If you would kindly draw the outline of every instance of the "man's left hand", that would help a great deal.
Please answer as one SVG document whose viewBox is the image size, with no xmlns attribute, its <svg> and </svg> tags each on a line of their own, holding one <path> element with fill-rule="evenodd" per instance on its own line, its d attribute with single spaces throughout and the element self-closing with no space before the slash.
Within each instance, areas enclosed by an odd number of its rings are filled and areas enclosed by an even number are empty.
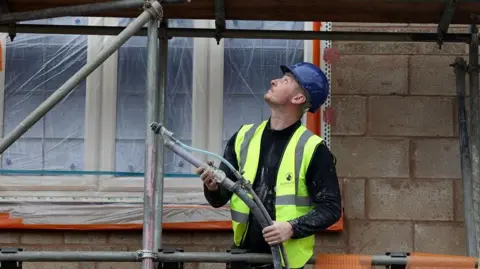
<svg viewBox="0 0 480 269">
<path fill-rule="evenodd" d="M 270 245 L 276 245 L 288 240 L 289 239 L 293 236 L 293 229 L 291 224 L 287 222 L 275 222 L 274 220 L 274 224 L 264 228 L 263 231 L 263 235 L 265 239 L 266 242 Z"/>
</svg>

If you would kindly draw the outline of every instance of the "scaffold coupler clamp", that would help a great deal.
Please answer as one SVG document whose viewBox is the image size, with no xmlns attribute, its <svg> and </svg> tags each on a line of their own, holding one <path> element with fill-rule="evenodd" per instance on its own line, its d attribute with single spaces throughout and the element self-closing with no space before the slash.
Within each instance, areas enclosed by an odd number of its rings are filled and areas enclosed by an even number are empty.
<svg viewBox="0 0 480 269">
<path fill-rule="evenodd" d="M 147 0 L 144 5 L 144 10 L 148 11 L 155 19 L 159 21 L 163 19 L 163 8 L 159 1 L 157 0 Z"/>
<path fill-rule="evenodd" d="M 184 262 L 173 262 L 159 261 L 156 269 L 184 269 Z M 163 249 L 159 249 L 158 252 L 158 253 L 162 253 L 167 255 L 169 254 L 173 254 L 177 252 L 184 252 L 184 250 L 180 248 L 167 248 Z"/>
<path fill-rule="evenodd" d="M 138 250 L 136 253 L 138 258 L 141 259 L 157 259 L 158 257 L 157 253 L 154 252 L 150 250 Z"/>
<path fill-rule="evenodd" d="M 0 261 L 0 269 L 22 269 L 22 262 L 20 261 Z M 0 255 L 3 254 L 14 254 L 23 251 L 23 248 L 14 248 L 8 247 L 10 248 L 0 248 Z"/>
<path fill-rule="evenodd" d="M 386 255 L 391 257 L 392 258 L 399 258 L 403 260 L 407 258 L 411 254 L 408 252 L 386 252 Z M 388 265 L 384 267 L 387 269 L 403 269 L 407 268 L 405 264 L 391 264 L 393 265 Z"/>
<path fill-rule="evenodd" d="M 237 261 L 239 262 L 227 262 L 226 265 L 226 269 L 233 269 L 248 268 L 247 263 L 242 261 Z M 233 248 L 231 249 L 227 249 L 226 252 L 232 254 L 232 255 L 239 254 L 247 254 L 248 252 L 248 251 L 244 249 Z"/>
</svg>

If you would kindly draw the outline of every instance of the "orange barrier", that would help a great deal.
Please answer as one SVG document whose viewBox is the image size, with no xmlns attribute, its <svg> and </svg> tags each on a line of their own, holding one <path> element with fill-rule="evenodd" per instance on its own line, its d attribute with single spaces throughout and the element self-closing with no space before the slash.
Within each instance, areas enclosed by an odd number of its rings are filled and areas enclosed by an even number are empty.
<svg viewBox="0 0 480 269">
<path fill-rule="evenodd" d="M 414 252 L 405 258 L 405 269 L 474 269 L 476 266 L 477 259 L 473 257 L 452 255 L 435 254 L 425 253 L 416 253 Z M 363 269 L 378 268 L 386 266 L 390 262 L 382 258 L 381 262 L 385 265 L 378 265 L 379 261 L 375 261 L 373 256 L 353 254 L 319 254 L 315 256 L 315 269 Z"/>
<path fill-rule="evenodd" d="M 409 257 L 407 257 L 407 269 L 441 269 L 474 269 L 477 260 L 473 257 L 463 256 L 450 255 L 436 254 L 413 252 L 415 253 L 411 253 Z"/>
<path fill-rule="evenodd" d="M 362 255 L 356 255 L 334 254 L 320 254 L 316 256 L 315 267 L 317 269 L 367 269 L 371 268 L 372 260 L 372 256 Z"/>
</svg>

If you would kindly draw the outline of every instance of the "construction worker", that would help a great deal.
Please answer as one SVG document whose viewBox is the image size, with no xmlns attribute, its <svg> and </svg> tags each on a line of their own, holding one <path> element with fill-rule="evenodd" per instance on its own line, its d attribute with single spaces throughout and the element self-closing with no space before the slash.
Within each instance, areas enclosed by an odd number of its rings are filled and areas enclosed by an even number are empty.
<svg viewBox="0 0 480 269">
<path fill-rule="evenodd" d="M 341 215 L 341 198 L 335 166 L 335 158 L 321 138 L 311 132 L 302 124 L 301 119 L 305 112 L 316 112 L 326 100 L 329 92 L 329 83 L 324 73 L 317 66 L 303 61 L 290 67 L 280 66 L 284 76 L 271 81 L 271 85 L 264 98 L 272 110 L 270 118 L 258 124 L 243 125 L 230 139 L 224 151 L 224 156 L 250 183 L 274 221 L 274 224 L 263 229 L 250 212 L 248 208 L 236 195 L 216 184 L 211 172 L 199 167 L 196 172 L 203 180 L 206 200 L 215 208 L 222 207 L 230 200 L 234 238 L 233 248 L 242 249 L 252 253 L 271 253 L 270 246 L 283 243 L 287 253 L 290 268 L 303 268 L 309 259 L 314 255 L 315 233 L 326 229 L 338 221 Z M 231 268 L 273 268 L 271 264 L 262 265 L 254 264 L 232 264 Z M 227 166 L 222 163 L 219 167 L 232 181 L 236 179 Z"/>
</svg>

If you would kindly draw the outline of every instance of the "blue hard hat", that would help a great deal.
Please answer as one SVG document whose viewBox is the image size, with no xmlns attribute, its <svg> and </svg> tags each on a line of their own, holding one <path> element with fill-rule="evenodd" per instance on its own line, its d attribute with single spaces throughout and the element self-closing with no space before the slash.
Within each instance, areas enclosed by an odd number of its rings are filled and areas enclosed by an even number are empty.
<svg viewBox="0 0 480 269">
<path fill-rule="evenodd" d="M 308 62 L 302 62 L 293 65 L 289 67 L 282 65 L 280 67 L 283 73 L 289 72 L 293 74 L 298 83 L 310 96 L 311 107 L 308 111 L 314 113 L 317 109 L 323 105 L 327 98 L 329 94 L 329 83 L 327 78 L 323 71 L 320 68 L 313 64 Z"/>
</svg>

